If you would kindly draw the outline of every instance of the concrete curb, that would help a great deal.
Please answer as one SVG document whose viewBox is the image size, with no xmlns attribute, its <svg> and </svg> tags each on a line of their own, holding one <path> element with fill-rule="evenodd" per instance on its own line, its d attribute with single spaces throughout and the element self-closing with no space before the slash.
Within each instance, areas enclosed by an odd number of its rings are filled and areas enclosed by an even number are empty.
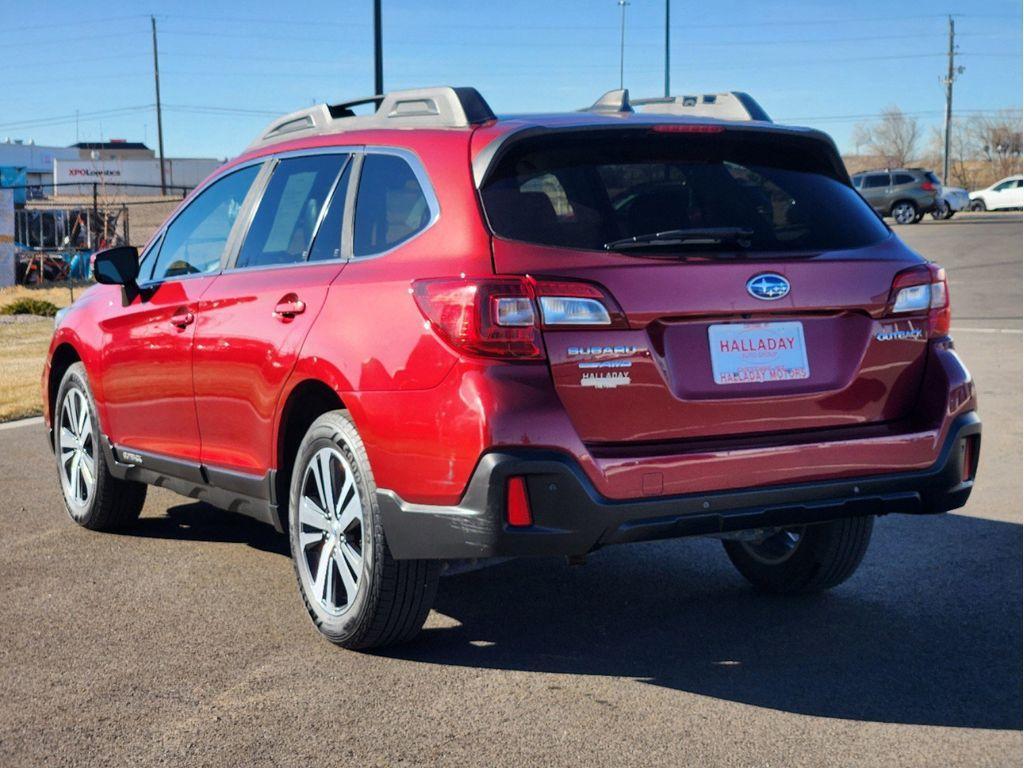
<svg viewBox="0 0 1024 768">
<path fill-rule="evenodd" d="M 41 416 L 37 416 L 6 422 L 0 422 L 0 431 L 2 431 L 24 427 L 40 425 L 44 422 Z"/>
</svg>

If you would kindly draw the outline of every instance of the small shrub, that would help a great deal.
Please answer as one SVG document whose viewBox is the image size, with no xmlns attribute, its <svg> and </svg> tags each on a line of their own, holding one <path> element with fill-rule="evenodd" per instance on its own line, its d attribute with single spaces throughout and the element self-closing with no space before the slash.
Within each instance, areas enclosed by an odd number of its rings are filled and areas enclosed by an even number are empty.
<svg viewBox="0 0 1024 768">
<path fill-rule="evenodd" d="M 58 310 L 57 306 L 48 301 L 32 298 L 23 298 L 16 299 L 0 308 L 0 315 L 33 315 L 47 317 L 51 317 L 55 316 Z"/>
</svg>

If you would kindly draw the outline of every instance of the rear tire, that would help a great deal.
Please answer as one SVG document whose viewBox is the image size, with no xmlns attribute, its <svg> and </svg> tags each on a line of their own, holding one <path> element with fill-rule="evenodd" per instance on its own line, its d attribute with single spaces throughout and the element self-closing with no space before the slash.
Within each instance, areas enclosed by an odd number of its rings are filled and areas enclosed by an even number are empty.
<svg viewBox="0 0 1024 768">
<path fill-rule="evenodd" d="M 905 200 L 901 200 L 893 204 L 890 210 L 890 214 L 896 223 L 902 225 L 910 224 L 914 223 L 918 220 L 919 212 L 916 204 L 911 201 Z"/>
<path fill-rule="evenodd" d="M 857 517 L 827 523 L 782 530 L 757 543 L 734 540 L 722 541 L 728 556 L 739 572 L 759 590 L 774 593 L 810 593 L 823 591 L 837 586 L 852 576 L 861 562 L 869 544 L 873 527 L 874 517 Z"/>
<path fill-rule="evenodd" d="M 145 502 L 147 487 L 144 483 L 119 479 L 110 473 L 102 443 L 102 431 L 84 365 L 80 362 L 71 365 L 66 372 L 59 387 L 52 416 L 54 447 L 65 507 L 69 515 L 76 523 L 91 530 L 110 531 L 125 527 L 138 519 Z"/>
<path fill-rule="evenodd" d="M 428 560 L 395 560 L 388 549 L 376 500 L 376 487 L 362 440 L 346 411 L 333 411 L 320 416 L 311 426 L 300 444 L 293 472 L 289 500 L 289 538 L 299 590 L 313 624 L 330 641 L 345 648 L 364 650 L 408 642 L 418 634 L 434 602 L 440 573 L 440 562 Z"/>
</svg>

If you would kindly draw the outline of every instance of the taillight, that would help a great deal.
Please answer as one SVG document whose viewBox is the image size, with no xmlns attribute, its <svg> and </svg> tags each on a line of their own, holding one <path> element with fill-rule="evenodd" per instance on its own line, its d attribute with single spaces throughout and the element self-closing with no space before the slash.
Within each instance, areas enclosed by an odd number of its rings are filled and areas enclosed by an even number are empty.
<svg viewBox="0 0 1024 768">
<path fill-rule="evenodd" d="M 933 338 L 947 335 L 950 329 L 951 311 L 947 278 L 944 269 L 934 264 L 928 264 L 901 271 L 894 277 L 890 297 L 890 314 L 894 315 L 927 313 L 928 321 L 928 337 Z"/>
<path fill-rule="evenodd" d="M 610 294 L 598 285 L 580 281 L 530 280 L 540 307 L 542 324 L 546 327 L 586 327 L 627 328 L 628 324 L 624 314 Z"/>
<path fill-rule="evenodd" d="M 920 189 L 924 191 L 935 191 L 936 187 L 931 181 L 926 181 L 921 184 Z"/>
<path fill-rule="evenodd" d="M 475 279 L 459 277 L 415 281 L 411 290 L 422 313 L 442 338 L 458 351 L 481 356 L 530 360 L 543 359 L 545 355 L 541 334 L 541 327 L 586 327 L 627 328 L 625 316 L 610 295 L 599 286 L 585 282 L 536 280 L 530 277 L 492 277 Z"/>
</svg>

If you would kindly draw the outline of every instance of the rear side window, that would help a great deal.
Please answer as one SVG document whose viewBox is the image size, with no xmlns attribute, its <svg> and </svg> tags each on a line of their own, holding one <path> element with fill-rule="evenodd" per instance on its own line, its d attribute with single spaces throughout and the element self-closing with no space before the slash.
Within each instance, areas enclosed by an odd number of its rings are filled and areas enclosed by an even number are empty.
<svg viewBox="0 0 1024 768">
<path fill-rule="evenodd" d="M 888 174 L 870 174 L 864 177 L 862 188 L 866 189 L 886 187 L 889 186 L 890 178 Z"/>
<path fill-rule="evenodd" d="M 933 184 L 937 185 L 941 185 L 941 182 L 937 175 L 933 172 L 929 171 L 924 174 L 926 179 Z"/>
<path fill-rule="evenodd" d="M 217 271 L 228 239 L 244 200 L 260 168 L 255 165 L 231 173 L 214 182 L 201 192 L 167 227 L 151 275 L 154 281 L 195 274 L 209 274 Z"/>
<path fill-rule="evenodd" d="M 915 181 L 913 176 L 909 174 L 902 173 L 898 173 L 893 175 L 893 185 L 900 185 L 911 184 Z"/>
<path fill-rule="evenodd" d="M 431 211 L 425 194 L 412 168 L 402 157 L 384 154 L 367 154 L 363 162 L 358 184 L 355 214 L 353 252 L 356 257 L 370 255 L 388 250 L 413 237 L 430 223 Z"/>
<path fill-rule="evenodd" d="M 327 154 L 282 159 L 275 168 L 260 202 L 236 262 L 236 268 L 267 266 L 305 261 L 320 218 L 321 211 L 348 156 L 344 154 Z"/>
<path fill-rule="evenodd" d="M 839 179 L 838 162 L 825 146 L 773 135 L 685 134 L 649 131 L 587 132 L 521 139 L 501 156 L 480 190 L 486 214 L 494 233 L 511 240 L 598 251 L 611 241 L 673 230 L 740 228 L 751 231 L 750 250 L 822 250 L 861 247 L 887 238 L 888 230 L 852 188 Z"/>
</svg>

